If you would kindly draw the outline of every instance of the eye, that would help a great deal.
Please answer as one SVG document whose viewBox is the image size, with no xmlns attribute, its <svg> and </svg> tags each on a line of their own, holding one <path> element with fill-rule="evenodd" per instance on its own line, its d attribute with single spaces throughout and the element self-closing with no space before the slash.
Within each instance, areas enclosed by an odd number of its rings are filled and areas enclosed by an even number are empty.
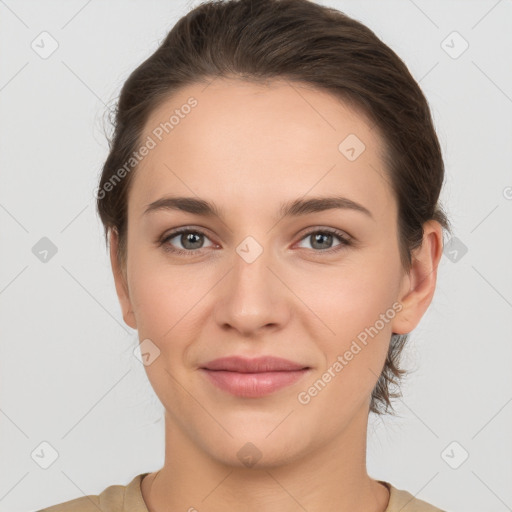
<svg viewBox="0 0 512 512">
<path fill-rule="evenodd" d="M 165 251 L 171 252 L 184 255 L 193 255 L 195 252 L 204 247 L 202 239 L 207 238 L 206 234 L 201 231 L 188 228 L 182 228 L 172 232 L 165 237 L 160 243 L 164 248 Z M 184 249 L 173 247 L 170 241 L 176 238 L 179 244 L 181 244 Z"/>
<path fill-rule="evenodd" d="M 351 241 L 350 237 L 342 232 L 334 229 L 322 229 L 320 230 L 310 231 L 302 240 L 310 241 L 313 249 L 320 249 L 314 252 L 335 252 L 351 245 Z M 338 239 L 341 242 L 333 247 L 332 244 L 334 238 Z"/>
<path fill-rule="evenodd" d="M 215 243 L 208 246 L 204 246 L 204 239 L 209 239 L 203 231 L 185 227 L 173 231 L 165 236 L 159 243 L 165 251 L 180 255 L 192 256 L 205 247 L 213 247 Z M 341 231 L 334 229 L 317 229 L 306 234 L 301 240 L 310 240 L 314 251 L 318 253 L 322 252 L 331 253 L 341 250 L 348 246 L 352 245 L 352 241 L 350 237 Z M 183 249 L 175 247 L 171 241 L 176 238 L 178 243 L 182 245 Z M 332 242 L 335 237 L 340 241 L 337 245 L 332 246 Z"/>
</svg>

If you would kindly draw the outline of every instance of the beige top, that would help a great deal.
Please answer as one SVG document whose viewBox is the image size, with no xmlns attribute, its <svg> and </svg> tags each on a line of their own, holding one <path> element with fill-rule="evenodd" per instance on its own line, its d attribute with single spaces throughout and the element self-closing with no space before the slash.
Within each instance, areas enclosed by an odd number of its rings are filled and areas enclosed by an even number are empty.
<svg viewBox="0 0 512 512">
<path fill-rule="evenodd" d="M 148 473 L 138 474 L 128 485 L 111 485 L 98 495 L 90 495 L 81 497 L 37 511 L 40 512 L 149 512 L 142 495 L 140 486 L 142 480 Z M 390 483 L 378 480 L 390 490 L 390 499 L 385 512 L 446 512 L 422 500 L 417 499 L 407 491 L 395 488 Z"/>
</svg>

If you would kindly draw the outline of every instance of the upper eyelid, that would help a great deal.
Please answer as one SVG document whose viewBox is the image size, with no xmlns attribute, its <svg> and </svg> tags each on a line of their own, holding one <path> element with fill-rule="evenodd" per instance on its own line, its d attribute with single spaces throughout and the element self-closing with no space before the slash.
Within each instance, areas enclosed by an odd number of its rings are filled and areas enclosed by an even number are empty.
<svg viewBox="0 0 512 512">
<path fill-rule="evenodd" d="M 171 239 L 175 237 L 184 233 L 197 233 L 203 235 L 208 238 L 213 242 L 210 237 L 206 228 L 195 228 L 184 226 L 170 231 L 162 236 L 162 241 Z"/>
</svg>

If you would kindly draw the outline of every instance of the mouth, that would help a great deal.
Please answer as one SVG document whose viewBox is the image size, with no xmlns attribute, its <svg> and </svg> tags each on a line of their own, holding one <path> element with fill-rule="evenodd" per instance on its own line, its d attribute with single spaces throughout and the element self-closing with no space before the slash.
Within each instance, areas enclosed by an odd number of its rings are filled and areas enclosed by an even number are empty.
<svg viewBox="0 0 512 512">
<path fill-rule="evenodd" d="M 249 373 L 236 372 L 230 371 L 201 369 L 211 382 L 219 388 L 236 396 L 249 398 L 250 397 L 258 397 L 270 394 L 280 389 L 295 383 L 311 371 L 308 367 L 301 370 Z"/>
<path fill-rule="evenodd" d="M 224 391 L 236 396 L 248 398 L 254 398 L 268 395 L 295 383 L 311 372 L 311 367 L 283 359 L 267 356 L 251 359 L 232 356 L 211 361 L 199 369 L 207 378 L 209 382 Z"/>
</svg>

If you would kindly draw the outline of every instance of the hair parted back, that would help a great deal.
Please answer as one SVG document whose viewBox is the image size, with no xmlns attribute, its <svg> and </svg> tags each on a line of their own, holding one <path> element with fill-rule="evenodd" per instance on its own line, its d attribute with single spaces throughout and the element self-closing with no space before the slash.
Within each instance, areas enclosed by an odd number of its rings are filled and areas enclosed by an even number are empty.
<svg viewBox="0 0 512 512">
<path fill-rule="evenodd" d="M 385 146 L 384 167 L 398 206 L 398 231 L 401 262 L 405 272 L 410 271 L 412 251 L 422 245 L 424 222 L 435 219 L 447 231 L 451 231 L 449 220 L 438 202 L 444 178 L 444 165 L 440 146 L 426 98 L 402 60 L 366 26 L 335 9 L 322 6 L 309 0 L 214 0 L 202 3 L 178 20 L 155 52 L 132 72 L 122 87 L 115 112 L 113 136 L 109 142 L 109 153 L 103 167 L 97 197 L 97 209 L 104 227 L 106 243 L 111 229 L 117 230 L 119 240 L 118 258 L 123 269 L 126 263 L 127 200 L 136 167 L 106 193 L 106 185 L 141 145 L 141 136 L 149 116 L 160 104 L 185 86 L 222 77 L 253 81 L 267 81 L 275 78 L 312 86 L 332 94 L 361 112 L 377 126 Z M 393 334 L 384 367 L 371 396 L 370 411 L 379 414 L 394 412 L 390 399 L 401 396 L 399 385 L 405 370 L 400 368 L 400 357 L 409 335 Z"/>
</svg>

